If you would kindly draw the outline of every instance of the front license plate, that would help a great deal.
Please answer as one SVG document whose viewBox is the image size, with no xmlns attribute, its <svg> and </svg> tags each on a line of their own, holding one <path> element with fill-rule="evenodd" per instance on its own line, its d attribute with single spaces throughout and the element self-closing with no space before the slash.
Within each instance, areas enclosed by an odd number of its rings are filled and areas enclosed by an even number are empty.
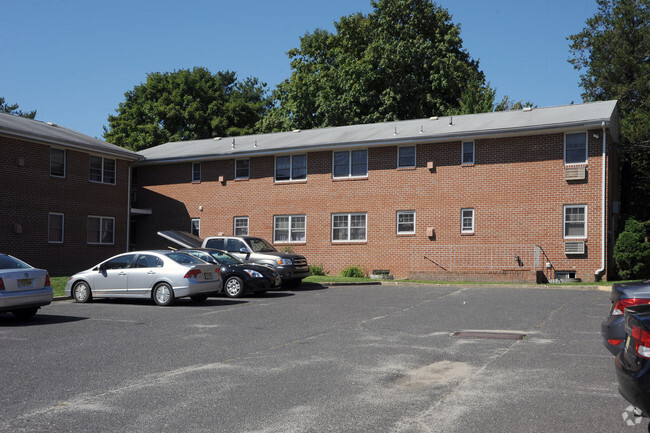
<svg viewBox="0 0 650 433">
<path fill-rule="evenodd" d="M 19 280 L 18 281 L 18 287 L 21 288 L 31 287 L 33 279 L 21 279 Z"/>
<path fill-rule="evenodd" d="M 211 280 L 212 278 L 212 274 L 211 272 L 208 272 L 204 273 L 204 278 L 207 280 Z"/>
</svg>

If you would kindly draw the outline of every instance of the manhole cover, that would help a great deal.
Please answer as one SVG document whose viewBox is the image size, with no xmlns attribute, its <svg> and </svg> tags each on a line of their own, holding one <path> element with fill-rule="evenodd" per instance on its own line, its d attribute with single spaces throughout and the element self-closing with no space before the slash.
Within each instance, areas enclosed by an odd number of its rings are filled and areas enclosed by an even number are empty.
<svg viewBox="0 0 650 433">
<path fill-rule="evenodd" d="M 452 333 L 452 337 L 465 338 L 495 339 L 514 340 L 523 340 L 526 336 L 526 334 L 510 332 L 500 332 L 478 331 L 460 331 Z"/>
</svg>

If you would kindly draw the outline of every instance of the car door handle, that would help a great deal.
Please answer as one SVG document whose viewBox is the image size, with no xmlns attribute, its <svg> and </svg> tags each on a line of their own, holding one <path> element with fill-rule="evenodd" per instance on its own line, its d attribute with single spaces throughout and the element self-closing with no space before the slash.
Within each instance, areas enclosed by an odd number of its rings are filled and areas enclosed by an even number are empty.
<svg viewBox="0 0 650 433">
<path fill-rule="evenodd" d="M 125 272 L 121 272 L 119 273 L 118 274 L 118 275 L 123 276 L 127 275 L 127 273 Z"/>
<path fill-rule="evenodd" d="M 147 274 L 152 275 L 154 275 L 158 272 L 154 271 L 148 271 Z"/>
</svg>

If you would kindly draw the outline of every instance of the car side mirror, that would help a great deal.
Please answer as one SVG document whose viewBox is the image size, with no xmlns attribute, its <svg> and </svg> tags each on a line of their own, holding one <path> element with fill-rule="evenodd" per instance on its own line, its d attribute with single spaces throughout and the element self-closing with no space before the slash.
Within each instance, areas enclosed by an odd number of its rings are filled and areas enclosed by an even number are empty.
<svg viewBox="0 0 650 433">
<path fill-rule="evenodd" d="M 101 274 L 102 273 L 106 271 L 106 265 L 104 264 L 102 264 L 98 266 L 98 270 Z"/>
<path fill-rule="evenodd" d="M 242 247 L 240 250 L 240 253 L 246 254 L 246 260 L 248 260 L 250 256 L 250 252 L 245 248 Z"/>
</svg>

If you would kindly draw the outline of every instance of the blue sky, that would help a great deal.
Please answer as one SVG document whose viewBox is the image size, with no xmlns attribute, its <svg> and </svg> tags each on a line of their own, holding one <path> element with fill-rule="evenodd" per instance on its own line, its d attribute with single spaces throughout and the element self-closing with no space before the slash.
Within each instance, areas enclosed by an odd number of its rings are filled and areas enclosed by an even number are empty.
<svg viewBox="0 0 650 433">
<path fill-rule="evenodd" d="M 9 103 L 18 103 L 23 111 L 38 110 L 36 119 L 61 125 L 101 139 L 108 115 L 113 114 L 127 91 L 146 80 L 147 72 L 165 72 L 202 66 L 213 72 L 228 70 L 237 72 L 239 79 L 254 76 L 267 83 L 270 90 L 290 75 L 288 50 L 299 46 L 299 37 L 318 28 L 333 30 L 333 23 L 342 17 L 358 12 L 366 14 L 372 10 L 370 0 L 333 0 L 323 1 L 301 0 L 194 0 L 176 1 L 114 0 L 103 2 L 92 0 L 0 0 L 0 95 Z M 460 25 L 464 47 L 474 59 L 480 60 L 480 67 L 497 92 L 497 100 L 506 95 L 515 100 L 530 100 L 540 107 L 582 102 L 578 73 L 567 61 L 570 55 L 567 37 L 580 31 L 587 19 L 597 12 L 595 0 L 442 0 L 435 2 L 449 10 L 455 23 Z"/>
</svg>

